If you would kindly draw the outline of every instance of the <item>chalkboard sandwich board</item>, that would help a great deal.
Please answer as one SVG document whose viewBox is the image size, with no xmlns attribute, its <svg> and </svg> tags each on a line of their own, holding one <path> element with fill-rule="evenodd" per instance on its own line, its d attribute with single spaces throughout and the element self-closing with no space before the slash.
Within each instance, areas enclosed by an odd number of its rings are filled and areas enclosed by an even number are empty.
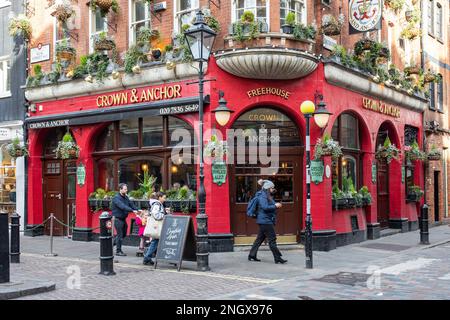
<svg viewBox="0 0 450 320">
<path fill-rule="evenodd" d="M 159 261 L 164 261 L 168 263 L 177 264 L 178 271 L 180 272 L 182 260 L 191 261 L 196 261 L 196 239 L 192 220 L 190 216 L 186 216 L 166 215 L 164 218 L 156 256 L 155 270 Z"/>
</svg>

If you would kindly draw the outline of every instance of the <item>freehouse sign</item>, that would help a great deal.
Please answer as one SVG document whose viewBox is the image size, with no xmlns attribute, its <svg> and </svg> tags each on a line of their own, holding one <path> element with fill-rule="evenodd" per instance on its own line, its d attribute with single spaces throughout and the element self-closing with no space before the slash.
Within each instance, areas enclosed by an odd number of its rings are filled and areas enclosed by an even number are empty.
<svg viewBox="0 0 450 320">
<path fill-rule="evenodd" d="M 98 96 L 96 100 L 96 104 L 99 108 L 116 106 L 119 105 L 148 102 L 173 99 L 180 98 L 182 89 L 181 85 L 172 85 L 170 86 L 158 87 L 154 88 L 140 89 L 133 89 L 123 92 L 114 93 L 103 95 Z"/>
<path fill-rule="evenodd" d="M 366 109 L 370 110 L 397 118 L 401 117 L 400 116 L 400 108 L 392 105 L 387 104 L 381 101 L 376 101 L 371 99 L 365 98 L 363 98 L 362 103 L 363 108 Z"/>
</svg>

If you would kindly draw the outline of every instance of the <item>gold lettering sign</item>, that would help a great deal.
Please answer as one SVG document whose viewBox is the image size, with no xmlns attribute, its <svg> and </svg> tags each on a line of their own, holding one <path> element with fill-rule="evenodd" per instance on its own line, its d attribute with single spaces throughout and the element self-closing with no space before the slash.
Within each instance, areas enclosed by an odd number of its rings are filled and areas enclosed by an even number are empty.
<svg viewBox="0 0 450 320">
<path fill-rule="evenodd" d="M 98 96 L 96 100 L 97 107 L 101 108 L 104 107 L 109 107 L 118 105 L 122 105 L 130 103 L 136 103 L 156 101 L 170 99 L 180 98 L 182 89 L 181 85 L 174 85 L 170 86 L 160 87 L 145 89 L 133 89 L 128 91 Z"/>
<path fill-rule="evenodd" d="M 281 97 L 287 100 L 289 97 L 291 93 L 285 90 L 277 88 L 267 87 L 261 87 L 263 88 L 259 88 L 251 90 L 247 92 L 247 96 L 250 98 L 258 96 L 267 95 L 272 95 Z"/>
<path fill-rule="evenodd" d="M 363 98 L 362 103 L 363 108 L 376 112 L 398 118 L 400 117 L 400 108 L 392 105 L 387 104 L 381 101 L 377 101 L 366 98 Z"/>
</svg>

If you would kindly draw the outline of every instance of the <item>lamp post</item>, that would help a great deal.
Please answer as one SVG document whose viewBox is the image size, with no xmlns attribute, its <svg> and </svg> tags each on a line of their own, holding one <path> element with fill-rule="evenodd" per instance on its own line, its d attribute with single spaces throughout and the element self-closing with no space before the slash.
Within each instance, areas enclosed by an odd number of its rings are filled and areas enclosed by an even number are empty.
<svg viewBox="0 0 450 320">
<path fill-rule="evenodd" d="M 312 229 L 311 206 L 311 195 L 310 186 L 311 178 L 310 167 L 311 163 L 310 154 L 310 119 L 313 115 L 316 123 L 320 128 L 325 128 L 328 123 L 329 117 L 331 114 L 326 108 L 324 101 L 320 101 L 318 110 L 315 113 L 315 105 L 312 101 L 306 100 L 301 104 L 300 109 L 306 120 L 306 210 L 305 233 L 305 259 L 306 268 L 311 269 L 313 268 L 313 248 Z"/>
<path fill-rule="evenodd" d="M 208 231 L 207 222 L 208 218 L 205 211 L 206 193 L 204 185 L 204 167 L 203 144 L 203 115 L 204 99 L 203 95 L 204 87 L 204 75 L 203 64 L 208 62 L 214 42 L 216 34 L 212 29 L 208 27 L 204 20 L 204 14 L 199 10 L 196 15 L 196 19 L 192 27 L 187 30 L 184 34 L 189 50 L 192 55 L 194 61 L 199 63 L 199 133 L 200 137 L 199 142 L 199 160 L 200 173 L 199 175 L 200 183 L 198 191 L 199 212 L 196 217 L 197 225 L 197 269 L 200 271 L 206 271 L 210 270 L 209 265 Z"/>
</svg>

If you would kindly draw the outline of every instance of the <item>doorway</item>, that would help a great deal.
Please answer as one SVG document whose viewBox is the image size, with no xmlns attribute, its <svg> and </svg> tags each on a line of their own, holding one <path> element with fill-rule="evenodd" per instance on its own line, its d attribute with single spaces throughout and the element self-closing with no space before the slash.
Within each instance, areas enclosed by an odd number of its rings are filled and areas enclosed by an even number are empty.
<svg viewBox="0 0 450 320">
<path fill-rule="evenodd" d="M 440 190 L 440 171 L 434 171 L 434 218 L 435 222 L 439 222 L 440 220 L 440 196 L 439 198 Z"/>
<path fill-rule="evenodd" d="M 389 165 L 384 157 L 376 160 L 377 178 L 377 219 L 380 224 L 380 228 L 388 228 L 389 226 L 390 207 L 389 190 Z M 383 145 L 387 137 L 389 137 L 389 130 L 382 125 L 379 131 L 377 136 L 376 147 Z"/>
</svg>

